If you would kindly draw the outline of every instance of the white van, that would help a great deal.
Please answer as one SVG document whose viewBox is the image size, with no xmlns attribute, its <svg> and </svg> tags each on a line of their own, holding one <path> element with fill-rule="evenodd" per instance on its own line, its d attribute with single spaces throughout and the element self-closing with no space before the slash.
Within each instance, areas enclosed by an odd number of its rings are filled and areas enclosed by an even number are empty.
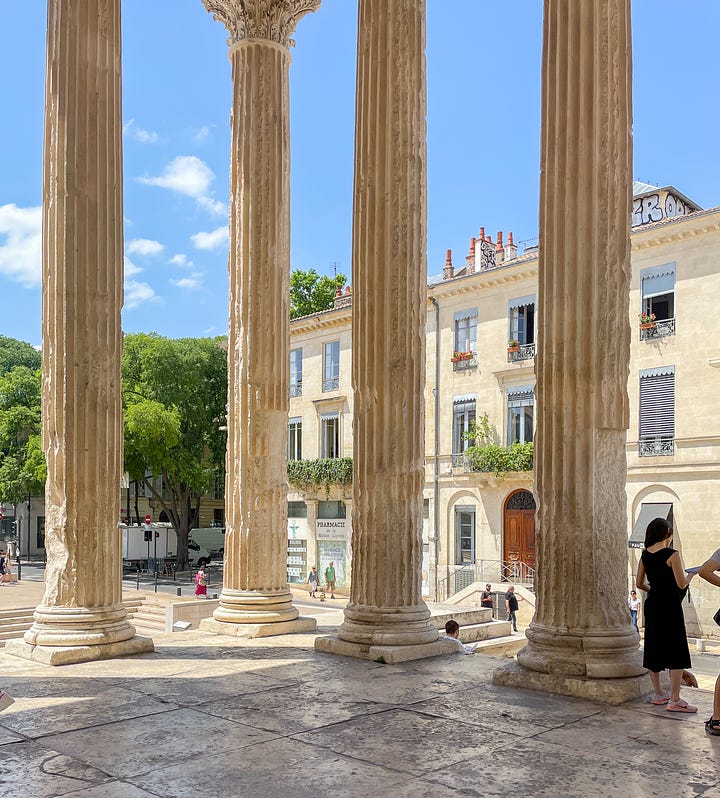
<svg viewBox="0 0 720 798">
<path fill-rule="evenodd" d="M 191 564 L 198 567 L 207 565 L 213 561 L 223 561 L 225 546 L 225 529 L 217 526 L 212 528 L 197 528 L 190 530 L 188 540 L 188 556 Z"/>
</svg>

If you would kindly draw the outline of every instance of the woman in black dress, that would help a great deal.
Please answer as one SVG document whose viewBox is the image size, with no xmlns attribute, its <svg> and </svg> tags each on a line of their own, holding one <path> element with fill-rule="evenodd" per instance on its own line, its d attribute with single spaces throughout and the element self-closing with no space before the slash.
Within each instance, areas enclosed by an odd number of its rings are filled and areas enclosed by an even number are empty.
<svg viewBox="0 0 720 798">
<path fill-rule="evenodd" d="M 660 705 L 667 704 L 666 710 L 676 712 L 697 712 L 697 707 L 691 706 L 681 699 L 679 693 L 683 670 L 691 667 L 690 655 L 685 628 L 682 601 L 694 574 L 688 575 L 684 570 L 679 552 L 671 548 L 672 538 L 672 529 L 666 519 L 656 518 L 646 528 L 645 546 L 638 568 L 636 586 L 648 593 L 644 606 L 645 632 L 643 666 L 648 669 L 655 692 L 651 703 Z M 661 687 L 660 672 L 669 669 L 670 679 L 670 695 L 666 694 Z"/>
</svg>

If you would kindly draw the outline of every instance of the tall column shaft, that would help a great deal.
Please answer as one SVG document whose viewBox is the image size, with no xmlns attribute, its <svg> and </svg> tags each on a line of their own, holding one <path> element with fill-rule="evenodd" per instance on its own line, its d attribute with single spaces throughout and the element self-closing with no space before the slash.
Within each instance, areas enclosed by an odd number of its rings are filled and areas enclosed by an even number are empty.
<svg viewBox="0 0 720 798">
<path fill-rule="evenodd" d="M 627 316 L 630 270 L 630 216 L 632 176 L 630 0 L 545 0 L 543 63 L 539 305 L 541 316 L 541 342 L 537 359 L 536 489 L 538 501 L 538 586 L 536 615 L 527 633 L 529 644 L 517 657 L 522 664 L 543 672 L 596 677 L 628 676 L 639 672 L 636 660 L 638 639 L 629 622 L 626 604 L 626 471 L 625 438 L 628 421 L 629 326 Z"/>
<path fill-rule="evenodd" d="M 45 594 L 35 613 L 35 624 L 24 636 L 28 644 L 65 646 L 114 643 L 134 636 L 121 601 L 121 539 L 119 529 L 123 444 L 120 372 L 122 349 L 121 315 L 123 280 L 123 223 L 120 0 L 49 0 L 48 23 L 43 196 L 43 445 L 47 460 L 46 515 L 47 564 Z"/>
<path fill-rule="evenodd" d="M 337 637 L 351 643 L 399 645 L 428 643 L 437 639 L 437 630 L 428 622 L 429 611 L 422 599 L 422 491 L 424 483 L 424 417 L 426 250 L 426 133 L 425 0 L 360 0 L 358 49 L 353 247 L 353 359 L 354 421 L 353 550 L 351 599 Z"/>
<path fill-rule="evenodd" d="M 213 619 L 220 623 L 251 624 L 293 621 L 298 617 L 287 582 L 287 496 L 286 451 L 289 398 L 289 285 L 290 259 L 289 38 L 299 17 L 319 6 L 320 0 L 281 0 L 270 7 L 266 0 L 204 0 L 206 7 L 230 32 L 233 91 L 231 134 L 231 201 L 229 273 L 230 280 L 228 362 L 229 371 L 225 565 L 223 590 Z"/>
</svg>

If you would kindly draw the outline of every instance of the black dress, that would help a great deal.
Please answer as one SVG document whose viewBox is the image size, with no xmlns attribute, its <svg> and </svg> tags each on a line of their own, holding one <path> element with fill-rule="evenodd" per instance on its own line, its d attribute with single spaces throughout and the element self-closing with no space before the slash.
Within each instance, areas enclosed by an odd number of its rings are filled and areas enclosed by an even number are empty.
<svg viewBox="0 0 720 798">
<path fill-rule="evenodd" d="M 652 672 L 659 672 L 665 669 L 685 669 L 691 667 L 691 662 L 683 614 L 682 601 L 687 590 L 678 588 L 672 568 L 668 564 L 668 560 L 675 550 L 671 548 L 664 548 L 654 553 L 644 550 L 641 557 L 650 587 L 644 606 L 645 630 L 643 666 Z"/>
</svg>

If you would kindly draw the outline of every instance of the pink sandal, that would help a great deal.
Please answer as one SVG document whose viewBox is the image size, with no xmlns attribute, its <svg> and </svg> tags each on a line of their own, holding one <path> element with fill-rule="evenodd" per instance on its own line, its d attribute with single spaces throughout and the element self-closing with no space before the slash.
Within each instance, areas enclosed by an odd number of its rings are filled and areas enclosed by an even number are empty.
<svg viewBox="0 0 720 798">
<path fill-rule="evenodd" d="M 653 694 L 651 702 L 654 705 L 664 705 L 668 704 L 670 697 L 668 694 Z"/>
<path fill-rule="evenodd" d="M 681 699 L 677 702 L 672 703 L 668 703 L 666 710 L 672 712 L 693 713 L 697 713 L 697 707 L 688 704 L 688 703 Z"/>
</svg>

